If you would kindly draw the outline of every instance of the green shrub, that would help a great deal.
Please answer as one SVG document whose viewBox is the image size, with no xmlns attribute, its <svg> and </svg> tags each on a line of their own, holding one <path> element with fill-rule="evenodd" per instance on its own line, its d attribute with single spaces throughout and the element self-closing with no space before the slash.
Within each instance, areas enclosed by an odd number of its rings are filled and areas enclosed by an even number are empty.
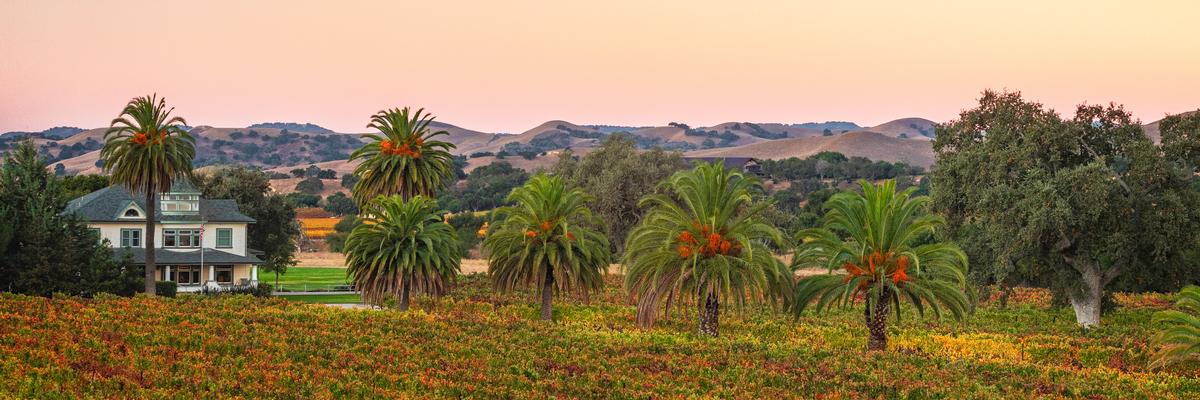
<svg viewBox="0 0 1200 400">
<path fill-rule="evenodd" d="M 156 283 L 156 294 L 160 296 L 169 297 L 173 298 L 177 296 L 178 287 L 177 283 L 172 281 L 160 281 Z"/>
<path fill-rule="evenodd" d="M 313 176 L 305 179 L 298 183 L 296 187 L 296 190 L 303 193 L 314 195 L 324 190 L 324 185 L 320 178 Z"/>
</svg>

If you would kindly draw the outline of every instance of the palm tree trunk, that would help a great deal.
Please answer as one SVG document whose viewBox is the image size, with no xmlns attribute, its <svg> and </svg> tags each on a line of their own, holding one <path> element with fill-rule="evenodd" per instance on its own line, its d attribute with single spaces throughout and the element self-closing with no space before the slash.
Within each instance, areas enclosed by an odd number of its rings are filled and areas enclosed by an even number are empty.
<svg viewBox="0 0 1200 400">
<path fill-rule="evenodd" d="M 710 292 L 705 297 L 704 303 L 699 312 L 699 334 L 714 337 L 719 336 L 718 330 L 719 322 L 719 301 L 715 293 Z"/>
<path fill-rule="evenodd" d="M 865 321 L 869 330 L 869 337 L 867 347 L 867 351 L 882 351 L 887 349 L 886 322 L 890 312 L 890 288 L 884 287 L 874 304 L 866 306 L 864 312 Z"/>
<path fill-rule="evenodd" d="M 401 288 L 400 298 L 398 307 L 400 311 L 407 311 L 409 307 L 410 299 L 411 280 L 406 277 L 403 282 Z"/>
<path fill-rule="evenodd" d="M 545 321 L 552 321 L 552 300 L 554 284 L 553 266 L 547 266 L 541 292 L 541 319 Z"/>
<path fill-rule="evenodd" d="M 146 189 L 146 207 L 145 211 L 146 227 L 143 239 L 143 244 L 145 247 L 145 262 L 144 267 L 145 293 L 152 296 L 156 294 L 156 267 L 154 245 L 155 247 L 155 200 L 154 191 L 151 187 Z"/>
</svg>

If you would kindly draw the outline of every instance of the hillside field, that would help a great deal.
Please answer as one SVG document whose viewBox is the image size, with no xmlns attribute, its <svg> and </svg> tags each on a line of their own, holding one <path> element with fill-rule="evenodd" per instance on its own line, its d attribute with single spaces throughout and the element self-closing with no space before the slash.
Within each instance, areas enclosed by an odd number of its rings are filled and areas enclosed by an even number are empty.
<svg viewBox="0 0 1200 400">
<path fill-rule="evenodd" d="M 1200 373 L 1194 364 L 1165 371 L 1149 371 L 1145 368 L 1151 315 L 1172 299 L 1159 295 L 1116 296 L 1121 308 L 1105 315 L 1105 326 L 1088 332 L 1078 330 L 1068 310 L 1049 308 L 1046 291 L 1022 290 L 1004 307 L 987 300 L 964 323 L 918 319 L 911 308 L 904 309 L 903 321 L 891 329 L 890 352 L 864 354 L 865 333 L 860 308 L 795 319 L 759 307 L 721 315 L 721 337 L 713 339 L 695 335 L 693 308 L 679 309 L 651 330 L 634 327 L 634 309 L 620 287 L 620 278 L 612 275 L 604 292 L 585 304 L 577 299 L 557 299 L 554 323 L 539 322 L 532 294 L 494 295 L 484 275 L 462 276 L 452 295 L 437 301 L 420 297 L 414 311 L 347 310 L 274 298 L 182 296 L 178 298 L 42 298 L 0 293 L 0 398 L 88 398 L 261 397 L 284 398 L 457 398 L 668 398 L 705 397 L 730 398 L 1197 398 L 1200 394 Z"/>
</svg>

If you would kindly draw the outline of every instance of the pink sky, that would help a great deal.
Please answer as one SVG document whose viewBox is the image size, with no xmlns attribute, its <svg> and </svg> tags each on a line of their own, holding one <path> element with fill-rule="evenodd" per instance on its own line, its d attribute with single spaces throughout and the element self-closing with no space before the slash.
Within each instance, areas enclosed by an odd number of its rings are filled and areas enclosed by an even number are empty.
<svg viewBox="0 0 1200 400">
<path fill-rule="evenodd" d="M 778 2 L 618 1 L 586 2 L 466 1 L 205 1 L 201 2 L 0 0 L 0 130 L 39 130 L 58 125 L 105 127 L 130 97 L 155 92 L 165 96 L 191 124 L 236 127 L 267 121 L 311 122 L 343 132 L 363 131 L 370 114 L 387 106 L 424 106 L 444 122 L 488 132 L 519 132 L 554 118 L 585 124 L 661 125 L 674 120 L 702 126 L 728 121 L 789 122 L 848 120 L 867 126 L 910 115 L 945 121 L 970 106 L 983 88 L 1016 89 L 1063 112 L 1082 102 L 1120 102 L 1145 122 L 1200 106 L 1200 2 L 1192 1 L 862 1 Z"/>
</svg>

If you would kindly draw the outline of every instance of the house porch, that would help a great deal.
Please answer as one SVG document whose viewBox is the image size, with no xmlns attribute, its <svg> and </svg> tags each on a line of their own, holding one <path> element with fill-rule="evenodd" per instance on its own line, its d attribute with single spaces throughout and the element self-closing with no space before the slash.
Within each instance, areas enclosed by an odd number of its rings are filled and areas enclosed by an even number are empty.
<svg viewBox="0 0 1200 400">
<path fill-rule="evenodd" d="M 171 281 L 177 283 L 179 292 L 194 292 L 201 291 L 204 287 L 217 288 L 257 287 L 258 282 L 257 265 L 251 264 L 175 265 L 156 265 L 157 272 L 156 276 L 158 281 Z"/>
</svg>

